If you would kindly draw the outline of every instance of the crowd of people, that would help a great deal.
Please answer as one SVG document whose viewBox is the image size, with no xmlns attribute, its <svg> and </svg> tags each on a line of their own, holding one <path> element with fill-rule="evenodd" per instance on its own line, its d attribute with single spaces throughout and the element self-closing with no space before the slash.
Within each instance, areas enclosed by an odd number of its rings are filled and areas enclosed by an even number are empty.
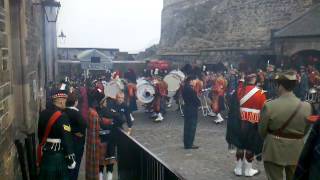
<svg viewBox="0 0 320 180">
<path fill-rule="evenodd" d="M 226 140 L 232 147 L 236 147 L 236 166 L 234 170 L 234 175 L 252 177 L 259 173 L 252 165 L 254 159 L 263 160 L 268 180 L 282 180 L 284 176 L 289 180 L 320 179 L 319 142 L 319 125 L 317 113 L 317 96 L 312 94 L 309 89 L 317 89 L 320 84 L 320 74 L 313 66 L 301 67 L 298 71 L 277 69 L 272 65 L 268 64 L 266 71 L 259 69 L 255 72 L 241 72 L 234 68 L 219 72 L 209 69 L 205 66 L 201 67 L 186 64 L 181 70 L 186 77 L 178 84 L 179 88 L 175 91 L 173 96 L 169 96 L 170 91 L 168 87 L 171 83 L 164 80 L 169 70 L 161 71 L 157 69 L 144 71 L 142 79 L 150 83 L 154 89 L 154 93 L 143 95 L 153 97 L 151 102 L 142 102 L 146 112 L 158 123 L 165 119 L 166 110 L 174 99 L 184 119 L 184 126 L 183 143 L 185 149 L 199 149 L 194 143 L 198 119 L 198 112 L 201 108 L 204 116 L 211 116 L 214 122 L 219 124 L 226 120 L 227 124 Z M 77 179 L 85 148 L 86 179 L 90 180 L 103 179 L 105 173 L 108 180 L 113 179 L 113 167 L 116 161 L 117 131 L 122 128 L 131 136 L 134 119 L 134 111 L 138 110 L 137 99 L 138 101 L 137 84 L 139 79 L 133 70 L 129 69 L 125 74 L 117 71 L 96 77 L 66 79 L 58 83 L 52 83 L 47 89 L 47 107 L 40 114 L 38 129 L 39 142 L 38 153 L 38 164 L 40 168 L 40 179 Z M 305 102 L 309 99 L 313 102 Z"/>
</svg>

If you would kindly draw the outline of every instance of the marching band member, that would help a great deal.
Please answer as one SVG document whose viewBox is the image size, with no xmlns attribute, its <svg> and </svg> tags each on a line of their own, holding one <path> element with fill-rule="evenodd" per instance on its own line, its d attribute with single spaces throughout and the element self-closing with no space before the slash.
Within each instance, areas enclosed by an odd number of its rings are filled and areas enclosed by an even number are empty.
<svg viewBox="0 0 320 180">
<path fill-rule="evenodd" d="M 167 83 L 162 80 L 158 78 L 156 78 L 154 79 L 155 89 L 155 95 L 153 103 L 153 109 L 156 114 L 157 115 L 155 120 L 156 122 L 160 122 L 164 119 L 162 115 L 165 113 L 166 98 L 168 94 L 168 87 Z"/>
<path fill-rule="evenodd" d="M 128 102 L 128 106 L 130 113 L 131 120 L 134 121 L 134 118 L 132 114 L 133 112 L 138 110 L 137 105 L 137 101 L 136 103 L 137 98 L 136 95 L 137 89 L 136 84 L 130 81 L 129 82 L 127 85 L 127 94 Z"/>
<path fill-rule="evenodd" d="M 134 70 L 130 68 L 129 68 L 127 72 L 124 74 L 124 78 L 128 80 L 128 82 L 136 83 L 137 76 Z"/>
<path fill-rule="evenodd" d="M 260 87 L 264 87 L 265 77 L 265 73 L 260 69 L 258 69 L 257 76 L 258 76 L 257 81 L 257 86 Z"/>
<path fill-rule="evenodd" d="M 272 99 L 276 97 L 276 84 L 274 78 L 275 78 L 274 65 L 269 64 L 267 68 L 267 72 L 266 75 L 264 82 L 264 88 L 262 88 L 266 90 L 266 95 L 268 99 Z"/>
<path fill-rule="evenodd" d="M 203 81 L 199 80 L 201 79 L 196 79 L 195 82 L 194 87 L 193 85 L 194 90 L 199 98 L 200 95 L 201 97 L 201 95 L 204 85 Z"/>
<path fill-rule="evenodd" d="M 240 137 L 241 145 L 237 147 L 236 158 L 237 160 L 236 167 L 233 172 L 238 176 L 242 176 L 242 168 L 244 164 L 244 175 L 248 177 L 255 176 L 258 172 L 258 170 L 252 168 L 252 163 L 255 154 L 261 153 L 262 145 L 263 141 L 258 132 L 258 125 L 260 117 L 260 112 L 266 100 L 266 97 L 263 90 L 259 89 L 256 85 L 257 78 L 256 74 L 251 74 L 247 76 L 245 83 L 243 79 L 240 81 L 237 93 L 240 107 L 241 127 L 240 133 Z"/>
<path fill-rule="evenodd" d="M 120 71 L 116 71 L 112 73 L 112 78 L 113 80 L 117 80 L 121 78 L 121 72 Z"/>
<path fill-rule="evenodd" d="M 207 115 L 213 115 L 213 114 L 217 116 L 217 119 L 215 119 L 215 123 L 220 123 L 224 121 L 224 120 L 221 115 L 220 112 L 224 110 L 224 96 L 227 86 L 227 82 L 225 78 L 220 74 L 219 74 L 215 81 L 213 85 L 212 91 L 212 95 L 211 100 L 212 98 L 211 108 L 213 112 L 214 113 L 209 114 Z"/>
</svg>

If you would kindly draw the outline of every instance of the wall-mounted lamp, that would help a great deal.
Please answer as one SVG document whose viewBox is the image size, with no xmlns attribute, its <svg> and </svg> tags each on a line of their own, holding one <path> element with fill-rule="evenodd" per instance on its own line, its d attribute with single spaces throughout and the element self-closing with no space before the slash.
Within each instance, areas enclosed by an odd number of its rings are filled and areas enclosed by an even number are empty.
<svg viewBox="0 0 320 180">
<path fill-rule="evenodd" d="M 57 20 L 61 5 L 60 2 L 58 2 L 54 0 L 42 0 L 42 1 L 38 3 L 34 3 L 34 5 L 41 5 L 43 7 L 47 21 L 50 22 L 57 22 Z"/>
</svg>

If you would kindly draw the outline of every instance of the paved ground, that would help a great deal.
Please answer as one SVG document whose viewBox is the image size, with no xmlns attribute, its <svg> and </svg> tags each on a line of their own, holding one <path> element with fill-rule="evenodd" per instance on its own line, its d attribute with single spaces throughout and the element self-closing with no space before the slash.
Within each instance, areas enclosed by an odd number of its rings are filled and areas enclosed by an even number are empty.
<svg viewBox="0 0 320 180">
<path fill-rule="evenodd" d="M 146 114 L 142 112 L 135 113 L 134 131 L 132 136 L 136 138 L 140 142 L 154 153 L 161 159 L 171 167 L 175 169 L 187 179 L 190 180 L 235 180 L 248 179 L 244 177 L 237 177 L 233 174 L 233 170 L 235 162 L 234 154 L 232 154 L 228 151 L 227 144 L 225 140 L 225 136 L 226 128 L 225 124 L 217 125 L 213 123 L 213 117 L 207 117 L 205 118 L 200 115 L 198 125 L 195 144 L 200 146 L 200 149 L 196 150 L 187 150 L 183 149 L 182 139 L 183 127 L 183 118 L 176 112 L 168 110 L 170 111 L 165 115 L 165 120 L 161 123 L 154 123 L 148 118 Z M 253 165 L 262 171 L 259 175 L 250 179 L 255 180 L 267 180 L 264 172 L 262 163 Z"/>
<path fill-rule="evenodd" d="M 225 136 L 226 128 L 225 123 L 218 125 L 214 124 L 212 116 L 204 118 L 199 110 L 199 119 L 196 136 L 195 143 L 201 147 L 197 150 L 187 150 L 183 149 L 182 137 L 183 129 L 183 119 L 179 114 L 179 113 L 169 109 L 167 114 L 165 116 L 165 120 L 161 123 L 155 123 L 150 119 L 149 119 L 147 114 L 140 112 L 135 112 L 134 130 L 132 136 L 135 138 L 172 168 L 176 169 L 180 174 L 188 180 L 239 180 L 243 179 L 262 180 L 267 180 L 264 172 L 262 162 L 254 165 L 262 172 L 257 176 L 252 178 L 236 177 L 233 173 L 235 162 L 234 154 L 231 154 L 228 150 L 228 146 L 225 140 Z M 84 164 L 84 157 L 79 179 L 85 179 Z"/>
</svg>

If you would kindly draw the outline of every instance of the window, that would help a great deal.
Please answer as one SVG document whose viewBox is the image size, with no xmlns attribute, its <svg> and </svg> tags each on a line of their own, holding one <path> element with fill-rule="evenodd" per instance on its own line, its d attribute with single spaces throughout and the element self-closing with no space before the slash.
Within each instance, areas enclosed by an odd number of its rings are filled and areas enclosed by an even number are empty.
<svg viewBox="0 0 320 180">
<path fill-rule="evenodd" d="M 91 63 L 100 63 L 101 60 L 100 57 L 91 57 Z"/>
</svg>

